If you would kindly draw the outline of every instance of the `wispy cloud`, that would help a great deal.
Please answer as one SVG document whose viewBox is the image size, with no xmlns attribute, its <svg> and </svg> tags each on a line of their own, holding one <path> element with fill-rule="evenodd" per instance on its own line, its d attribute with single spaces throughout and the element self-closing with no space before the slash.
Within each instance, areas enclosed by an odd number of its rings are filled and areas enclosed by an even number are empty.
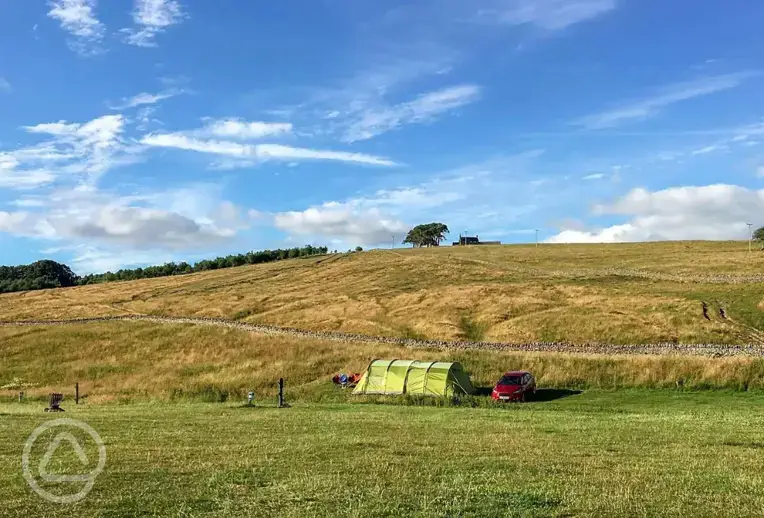
<svg viewBox="0 0 764 518">
<path fill-rule="evenodd" d="M 398 165 L 391 160 L 376 156 L 359 153 L 294 147 L 276 144 L 260 144 L 254 145 L 222 140 L 200 139 L 177 133 L 149 134 L 141 139 L 142 144 L 154 147 L 171 148 L 231 157 L 239 159 L 263 161 L 276 160 L 281 161 L 322 160 L 335 161 L 382 166 L 393 166 Z"/>
<path fill-rule="evenodd" d="M 479 15 L 484 18 L 490 17 L 493 21 L 506 24 L 515 25 L 531 24 L 543 29 L 553 31 L 560 30 L 570 26 L 599 16 L 612 10 L 616 7 L 616 0 L 500 0 L 493 3 L 492 8 L 479 10 Z"/>
<path fill-rule="evenodd" d="M 223 138 L 230 138 L 238 140 L 250 140 L 264 138 L 262 137 L 291 133 L 293 129 L 292 123 L 253 121 L 246 121 L 236 118 L 229 118 L 225 119 L 208 119 L 205 127 L 200 130 L 195 131 L 194 134 Z"/>
<path fill-rule="evenodd" d="M 593 180 L 597 180 L 601 179 L 605 177 L 605 173 L 593 173 L 595 174 L 590 174 L 583 177 L 581 179 L 589 181 Z"/>
<path fill-rule="evenodd" d="M 69 47 L 80 55 L 86 56 L 100 53 L 104 50 L 100 46 L 106 30 L 105 26 L 96 17 L 94 12 L 98 0 L 54 0 L 49 3 L 50 9 L 48 16 L 59 21 L 61 28 L 70 34 L 68 41 Z"/>
<path fill-rule="evenodd" d="M 156 47 L 155 37 L 166 30 L 170 26 L 181 23 L 187 16 L 183 11 L 180 3 L 176 0 L 136 0 L 132 16 L 137 28 L 126 28 L 119 31 L 126 35 L 126 43 L 142 47 Z"/>
<path fill-rule="evenodd" d="M 6 78 L 0 77 L 0 93 L 9 93 L 12 91 L 12 87 L 10 83 Z"/>
<path fill-rule="evenodd" d="M 143 92 L 131 97 L 122 99 L 117 103 L 109 107 L 114 110 L 122 110 L 136 107 L 144 105 L 150 105 L 155 104 L 163 100 L 171 98 L 185 93 L 185 90 L 175 89 L 172 89 L 153 94 Z"/>
<path fill-rule="evenodd" d="M 83 123 L 70 123 L 63 121 L 26 126 L 22 128 L 29 133 L 48 136 L 48 139 L 36 145 L 0 152 L 0 186 L 24 189 L 47 184 L 61 177 L 87 182 L 96 178 L 101 174 L 117 166 L 134 162 L 136 158 L 134 151 L 125 142 L 122 137 L 125 121 L 121 115 L 108 115 Z"/>
<path fill-rule="evenodd" d="M 664 88 L 662 91 L 651 97 L 637 101 L 631 102 L 615 108 L 578 119 L 573 123 L 587 129 L 604 129 L 618 126 L 625 123 L 644 120 L 657 115 L 665 108 L 676 103 L 738 87 L 746 80 L 757 74 L 756 72 L 743 72 L 709 77 L 696 80 L 674 84 Z"/>
<path fill-rule="evenodd" d="M 403 125 L 425 123 L 433 120 L 439 115 L 474 102 L 479 98 L 480 87 L 472 84 L 465 84 L 422 94 L 414 100 L 394 105 L 374 105 L 366 107 L 351 115 L 351 121 L 344 135 L 343 140 L 351 142 L 369 139 L 392 130 Z"/>
<path fill-rule="evenodd" d="M 294 147 L 275 144 L 261 144 L 254 147 L 258 157 L 265 160 L 285 160 L 289 161 L 300 160 L 328 160 L 391 167 L 399 164 L 389 159 L 361 153 L 354 153 L 341 151 L 321 150 Z"/>
<path fill-rule="evenodd" d="M 426 54 L 426 59 L 417 55 L 404 57 L 372 56 L 369 60 L 375 64 L 333 84 L 299 89 L 286 93 L 287 102 L 275 106 L 267 112 L 271 115 L 300 122 L 305 131 L 313 135 L 331 135 L 347 142 L 365 140 L 405 125 L 432 121 L 446 112 L 465 105 L 478 99 L 480 95 L 480 86 L 472 84 L 453 85 L 432 91 L 424 91 L 418 95 L 409 93 L 413 84 L 424 77 L 437 75 L 453 64 L 455 58 L 446 49 L 439 53 L 430 53 L 419 50 L 419 54 Z"/>
<path fill-rule="evenodd" d="M 216 140 L 204 140 L 191 137 L 178 133 L 166 133 L 162 134 L 151 134 L 144 136 L 141 140 L 142 144 L 154 147 L 169 148 L 173 148 L 182 150 L 245 158 L 252 157 L 254 151 L 253 146 L 232 142 Z"/>
<path fill-rule="evenodd" d="M 726 150 L 728 148 L 721 144 L 711 144 L 695 150 L 691 153 L 694 155 L 702 155 L 722 150 Z"/>
</svg>

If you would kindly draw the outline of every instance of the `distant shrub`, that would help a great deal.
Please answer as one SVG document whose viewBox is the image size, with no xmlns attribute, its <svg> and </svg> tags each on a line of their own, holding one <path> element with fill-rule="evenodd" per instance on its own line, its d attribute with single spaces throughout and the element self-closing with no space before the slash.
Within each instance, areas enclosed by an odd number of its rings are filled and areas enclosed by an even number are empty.
<svg viewBox="0 0 764 518">
<path fill-rule="evenodd" d="M 459 328 L 463 337 L 468 340 L 473 341 L 482 341 L 488 328 L 488 324 L 476 321 L 469 315 L 465 314 L 460 317 Z"/>
</svg>

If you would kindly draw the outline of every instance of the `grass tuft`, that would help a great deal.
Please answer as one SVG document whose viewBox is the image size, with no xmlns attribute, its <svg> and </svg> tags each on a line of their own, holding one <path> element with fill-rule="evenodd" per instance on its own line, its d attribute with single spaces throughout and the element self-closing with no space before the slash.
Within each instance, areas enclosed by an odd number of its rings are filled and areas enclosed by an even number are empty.
<svg viewBox="0 0 764 518">
<path fill-rule="evenodd" d="M 467 340 L 474 341 L 483 341 L 489 326 L 485 323 L 475 321 L 471 315 L 464 314 L 460 317 L 459 326 L 462 337 Z"/>
</svg>

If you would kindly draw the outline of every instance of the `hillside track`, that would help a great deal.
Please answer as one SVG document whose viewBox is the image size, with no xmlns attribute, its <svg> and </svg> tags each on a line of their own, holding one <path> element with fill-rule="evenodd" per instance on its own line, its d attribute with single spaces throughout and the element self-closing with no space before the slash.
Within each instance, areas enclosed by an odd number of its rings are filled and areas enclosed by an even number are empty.
<svg viewBox="0 0 764 518">
<path fill-rule="evenodd" d="M 239 322 L 225 319 L 208 317 L 183 317 L 140 315 L 111 316 L 54 320 L 34 320 L 0 321 L 0 327 L 37 326 L 58 326 L 116 322 L 145 322 L 158 324 L 214 326 L 267 335 L 286 335 L 299 338 L 317 339 L 348 343 L 363 343 L 397 345 L 414 349 L 483 350 L 529 352 L 547 352 L 607 355 L 680 355 L 718 357 L 764 357 L 764 344 L 725 345 L 721 344 L 687 344 L 671 343 L 637 344 L 630 345 L 599 343 L 534 342 L 522 343 L 460 341 L 446 340 L 425 340 L 367 335 L 351 333 L 318 331 Z"/>
</svg>

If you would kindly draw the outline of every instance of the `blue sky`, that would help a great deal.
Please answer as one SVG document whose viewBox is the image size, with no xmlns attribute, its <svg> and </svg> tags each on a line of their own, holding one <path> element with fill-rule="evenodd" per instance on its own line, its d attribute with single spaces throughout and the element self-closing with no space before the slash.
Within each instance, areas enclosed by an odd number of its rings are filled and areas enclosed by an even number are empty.
<svg viewBox="0 0 764 518">
<path fill-rule="evenodd" d="M 3 4 L 0 20 L 0 264 L 20 264 L 47 257 L 68 263 L 79 273 L 310 243 L 335 248 L 389 246 L 415 224 L 442 220 L 456 237 L 461 231 L 509 243 L 541 239 L 551 242 L 608 242 L 674 239 L 745 239 L 749 222 L 764 226 L 764 32 L 764 3 L 737 0 L 472 0 L 369 1 L 363 0 L 246 1 L 156 0 L 12 0 Z"/>
</svg>

